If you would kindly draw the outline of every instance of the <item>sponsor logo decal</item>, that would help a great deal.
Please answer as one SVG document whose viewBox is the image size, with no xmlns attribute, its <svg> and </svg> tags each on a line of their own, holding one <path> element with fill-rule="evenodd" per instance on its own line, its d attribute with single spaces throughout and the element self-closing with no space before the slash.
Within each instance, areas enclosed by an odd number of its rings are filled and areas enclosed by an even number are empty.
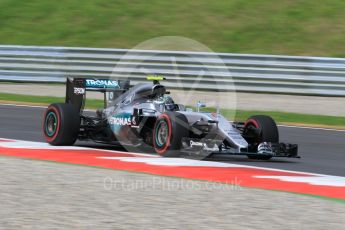
<svg viewBox="0 0 345 230">
<path fill-rule="evenodd" d="M 118 125 L 122 126 L 127 125 L 131 125 L 131 121 L 130 117 L 112 117 L 109 119 L 109 123 L 112 125 Z"/>
<path fill-rule="evenodd" d="M 217 151 L 218 149 L 217 145 L 215 143 L 213 147 L 209 147 L 206 143 L 202 142 L 198 142 L 191 140 L 190 141 L 190 147 L 193 147 L 191 148 L 195 147 L 200 148 L 206 151 Z"/>
<path fill-rule="evenodd" d="M 122 127 L 126 126 L 130 126 L 132 125 L 131 120 L 131 114 L 129 113 L 121 113 L 109 118 L 108 121 L 110 125 L 111 128 L 115 134 L 119 134 Z"/>
<path fill-rule="evenodd" d="M 93 88 L 119 88 L 119 86 L 118 81 L 112 80 L 98 80 L 86 79 L 86 87 Z"/>
<path fill-rule="evenodd" d="M 83 88 L 74 87 L 74 94 L 79 95 L 84 95 L 85 93 L 85 89 Z"/>
<path fill-rule="evenodd" d="M 131 122 L 133 123 L 131 124 L 135 126 L 136 124 L 137 126 L 136 118 L 137 117 L 133 116 Z"/>
</svg>

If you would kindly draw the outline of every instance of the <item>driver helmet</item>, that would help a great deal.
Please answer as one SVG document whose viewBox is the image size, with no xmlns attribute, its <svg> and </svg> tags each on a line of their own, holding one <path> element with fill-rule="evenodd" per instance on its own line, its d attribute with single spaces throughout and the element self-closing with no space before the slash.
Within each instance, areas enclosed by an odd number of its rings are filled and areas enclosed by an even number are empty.
<svg viewBox="0 0 345 230">
<path fill-rule="evenodd" d="M 164 99 L 165 109 L 169 111 L 174 111 L 175 109 L 175 104 L 173 100 L 170 96 L 166 95 L 165 94 Z"/>
</svg>

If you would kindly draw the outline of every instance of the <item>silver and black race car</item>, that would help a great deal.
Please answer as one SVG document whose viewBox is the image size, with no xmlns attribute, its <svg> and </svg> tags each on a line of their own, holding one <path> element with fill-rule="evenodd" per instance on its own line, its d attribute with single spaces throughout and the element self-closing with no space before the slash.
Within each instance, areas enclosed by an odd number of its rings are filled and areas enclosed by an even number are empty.
<svg viewBox="0 0 345 230">
<path fill-rule="evenodd" d="M 246 122 L 230 122 L 217 111 L 213 113 L 203 112 L 199 109 L 205 105 L 198 103 L 196 110 L 188 109 L 183 105 L 175 103 L 164 86 L 159 82 L 165 78 L 153 76 L 147 78 L 151 83 L 141 83 L 131 87 L 129 80 L 123 80 L 68 78 L 66 85 L 66 102 L 51 104 L 46 110 L 43 123 L 43 132 L 47 142 L 53 145 L 73 145 L 76 140 L 92 140 L 96 142 L 105 143 L 123 146 L 130 151 L 154 151 L 162 156 L 175 157 L 186 155 L 203 158 L 219 154 L 238 155 L 245 155 L 252 159 L 268 160 L 273 157 L 298 157 L 296 144 L 279 143 L 278 129 L 274 120 L 270 117 L 262 115 L 251 116 Z M 87 91 L 99 91 L 104 93 L 104 108 L 97 110 L 96 114 L 92 115 L 84 109 Z"/>
</svg>

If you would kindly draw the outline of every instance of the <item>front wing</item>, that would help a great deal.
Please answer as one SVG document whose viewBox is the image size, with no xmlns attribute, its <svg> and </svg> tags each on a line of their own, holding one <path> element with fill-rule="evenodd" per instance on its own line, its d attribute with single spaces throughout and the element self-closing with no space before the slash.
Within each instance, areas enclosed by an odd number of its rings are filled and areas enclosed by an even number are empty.
<svg viewBox="0 0 345 230">
<path fill-rule="evenodd" d="M 293 158 L 301 158 L 298 154 L 298 144 L 280 143 L 267 143 L 271 146 L 271 151 L 263 152 L 254 151 L 250 151 L 249 148 L 243 149 L 239 151 L 235 151 L 230 148 L 219 148 L 215 146 L 220 146 L 219 141 L 212 140 L 208 140 L 200 142 L 193 140 L 184 140 L 183 143 L 195 143 L 193 147 L 191 144 L 183 144 L 182 147 L 181 152 L 186 155 L 192 157 L 204 158 L 208 157 L 227 156 L 238 156 L 259 157 L 266 158 L 264 157 L 272 158 L 270 157 Z"/>
</svg>

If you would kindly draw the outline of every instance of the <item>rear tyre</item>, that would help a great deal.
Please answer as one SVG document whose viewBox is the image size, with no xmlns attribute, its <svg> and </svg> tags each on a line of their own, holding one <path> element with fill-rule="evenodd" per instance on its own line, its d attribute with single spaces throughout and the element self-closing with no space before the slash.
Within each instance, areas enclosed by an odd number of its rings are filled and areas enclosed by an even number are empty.
<svg viewBox="0 0 345 230">
<path fill-rule="evenodd" d="M 78 112 L 72 104 L 59 103 L 55 103 L 48 106 L 47 110 L 46 110 L 43 122 L 43 133 L 46 140 L 49 144 L 54 145 L 73 145 L 75 142 L 78 136 L 80 125 L 80 116 Z"/>
<path fill-rule="evenodd" d="M 182 143 L 182 138 L 188 137 L 189 133 L 189 127 L 187 118 L 183 114 L 175 112 L 168 112 L 161 114 L 157 119 L 153 131 L 153 145 L 156 152 L 160 155 L 166 157 L 177 157 L 181 155 L 180 151 Z"/>
<path fill-rule="evenodd" d="M 243 134 L 246 138 L 247 142 L 256 150 L 259 144 L 263 142 L 279 143 L 279 134 L 277 126 L 275 122 L 271 117 L 263 115 L 258 115 L 250 117 L 247 121 L 246 121 Z M 269 156 L 248 155 L 248 158 L 252 159 L 267 160 L 271 159 L 273 157 Z M 253 130 L 258 130 L 258 132 L 253 132 Z"/>
</svg>

